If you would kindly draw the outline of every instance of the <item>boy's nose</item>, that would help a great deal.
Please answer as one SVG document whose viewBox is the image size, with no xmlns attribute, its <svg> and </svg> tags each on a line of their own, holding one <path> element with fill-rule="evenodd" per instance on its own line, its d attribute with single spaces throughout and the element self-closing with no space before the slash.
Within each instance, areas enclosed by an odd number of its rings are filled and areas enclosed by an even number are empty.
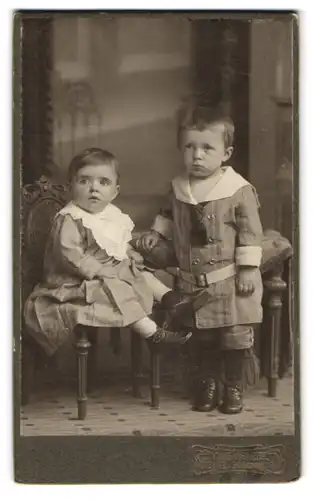
<svg viewBox="0 0 314 500">
<path fill-rule="evenodd" d="M 98 187 L 98 185 L 97 181 L 92 181 L 90 184 L 90 191 L 97 191 Z"/>
<path fill-rule="evenodd" d="M 194 151 L 194 157 L 195 161 L 196 159 L 200 159 L 202 156 L 201 148 L 195 148 Z"/>
</svg>

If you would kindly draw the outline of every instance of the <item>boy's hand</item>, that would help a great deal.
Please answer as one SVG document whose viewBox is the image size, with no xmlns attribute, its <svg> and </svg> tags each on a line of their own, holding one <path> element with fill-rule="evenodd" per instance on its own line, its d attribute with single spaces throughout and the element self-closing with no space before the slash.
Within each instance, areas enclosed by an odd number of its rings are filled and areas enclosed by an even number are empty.
<svg viewBox="0 0 314 500">
<path fill-rule="evenodd" d="M 137 242 L 137 247 L 139 251 L 142 249 L 145 251 L 149 251 L 153 249 L 154 247 L 158 242 L 160 238 L 160 234 L 153 230 L 149 232 L 142 235 Z"/>
<path fill-rule="evenodd" d="M 140 253 L 133 249 L 134 248 L 129 248 L 127 252 L 129 258 L 135 262 L 137 264 L 143 264 L 144 259 L 143 258 L 140 254 Z"/>
<path fill-rule="evenodd" d="M 255 285 L 254 285 L 257 269 L 256 267 L 245 267 L 241 268 L 240 268 L 237 274 L 236 281 L 236 286 L 237 290 L 240 295 L 252 295 L 255 289 Z"/>
</svg>

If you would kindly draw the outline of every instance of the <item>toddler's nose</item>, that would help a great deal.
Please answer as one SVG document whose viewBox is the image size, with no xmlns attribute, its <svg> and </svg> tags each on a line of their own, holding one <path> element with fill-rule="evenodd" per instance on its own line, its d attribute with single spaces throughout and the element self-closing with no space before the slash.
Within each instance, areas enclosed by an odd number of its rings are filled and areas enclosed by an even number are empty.
<svg viewBox="0 0 314 500">
<path fill-rule="evenodd" d="M 96 180 L 92 181 L 91 180 L 90 186 L 90 190 L 91 192 L 99 190 L 98 189 L 98 184 Z"/>
</svg>

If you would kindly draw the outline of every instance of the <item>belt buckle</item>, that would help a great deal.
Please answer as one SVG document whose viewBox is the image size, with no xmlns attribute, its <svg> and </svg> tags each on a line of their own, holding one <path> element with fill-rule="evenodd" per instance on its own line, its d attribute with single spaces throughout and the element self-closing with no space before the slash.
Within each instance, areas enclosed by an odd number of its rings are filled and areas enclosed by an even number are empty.
<svg viewBox="0 0 314 500">
<path fill-rule="evenodd" d="M 209 286 L 209 284 L 207 278 L 207 274 L 205 273 L 201 273 L 195 277 L 196 282 L 196 286 L 205 288 Z"/>
</svg>

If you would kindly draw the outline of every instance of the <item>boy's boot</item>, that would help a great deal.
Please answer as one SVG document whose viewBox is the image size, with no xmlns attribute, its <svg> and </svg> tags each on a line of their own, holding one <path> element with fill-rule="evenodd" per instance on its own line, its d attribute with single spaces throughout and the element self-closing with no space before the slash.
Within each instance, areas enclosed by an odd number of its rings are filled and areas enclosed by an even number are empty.
<svg viewBox="0 0 314 500">
<path fill-rule="evenodd" d="M 224 367 L 225 375 L 223 395 L 223 401 L 220 409 L 223 413 L 230 414 L 236 414 L 241 412 L 243 408 L 243 396 L 242 381 L 245 349 L 224 351 Z"/>
<path fill-rule="evenodd" d="M 219 390 L 218 385 L 221 361 L 218 351 L 205 351 L 203 354 L 202 364 L 199 368 L 198 373 L 196 376 L 196 381 L 194 391 L 194 398 L 193 410 L 200 412 L 209 412 L 215 409 L 218 404 L 218 394 Z"/>
</svg>

